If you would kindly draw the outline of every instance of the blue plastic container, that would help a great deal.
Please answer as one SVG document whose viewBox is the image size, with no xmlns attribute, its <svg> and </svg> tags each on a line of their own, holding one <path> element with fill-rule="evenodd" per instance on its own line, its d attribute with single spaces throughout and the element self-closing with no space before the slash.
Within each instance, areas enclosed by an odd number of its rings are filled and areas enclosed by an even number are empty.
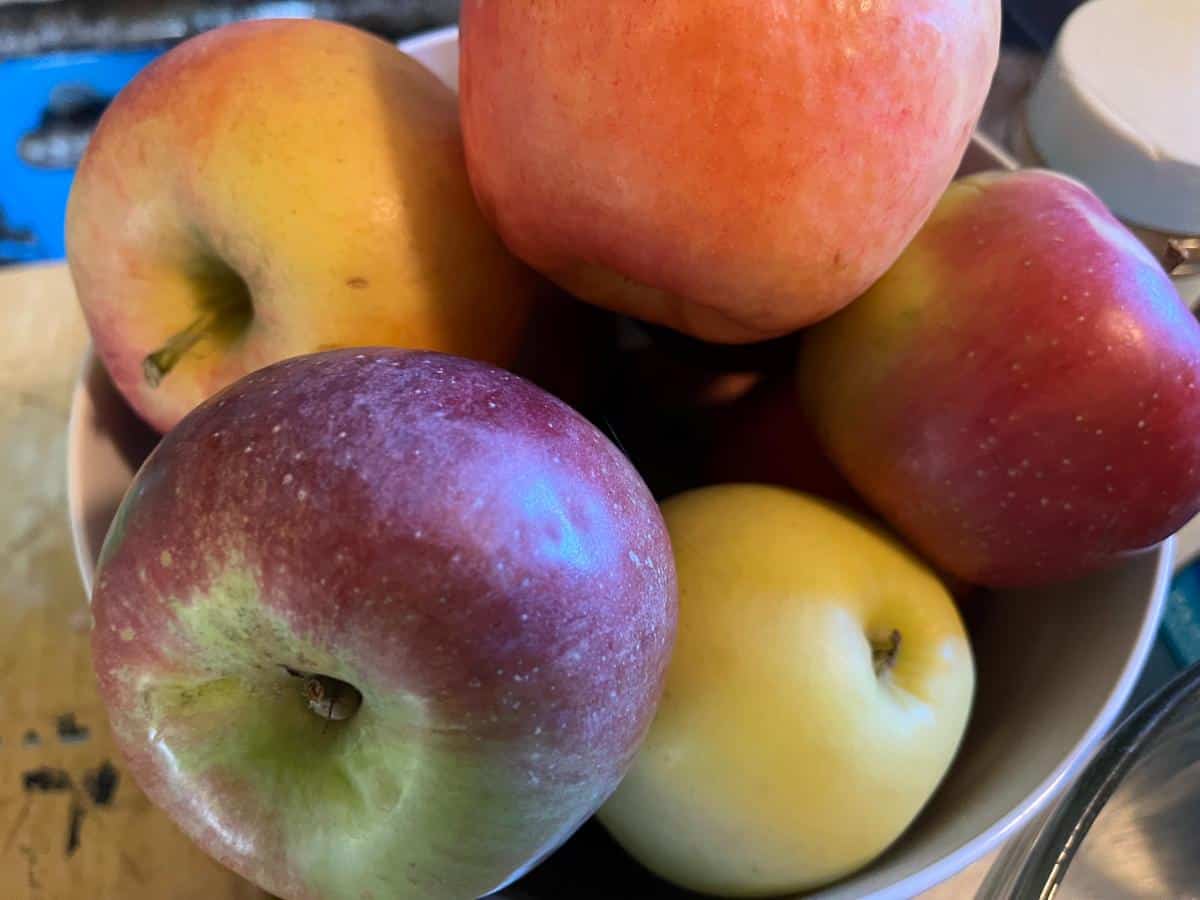
<svg viewBox="0 0 1200 900">
<path fill-rule="evenodd" d="M 165 47 L 100 53 L 76 52 L 0 61 L 0 263 L 58 259 L 64 256 L 63 223 L 66 203 L 74 173 L 69 128 L 55 121 L 55 111 L 73 103 L 95 109 L 109 100 Z"/>
</svg>

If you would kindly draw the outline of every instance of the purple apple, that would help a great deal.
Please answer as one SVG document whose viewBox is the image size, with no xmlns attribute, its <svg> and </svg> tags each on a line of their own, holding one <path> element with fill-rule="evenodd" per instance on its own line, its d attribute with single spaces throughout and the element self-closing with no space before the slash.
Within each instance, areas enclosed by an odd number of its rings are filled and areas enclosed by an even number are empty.
<svg viewBox="0 0 1200 900">
<path fill-rule="evenodd" d="M 676 581 L 669 539 L 657 507 L 637 472 L 609 441 L 573 410 L 527 381 L 485 364 L 436 353 L 370 348 L 297 357 L 251 374 L 199 406 L 165 437 L 134 480 L 105 544 L 93 598 L 95 667 L 118 741 L 139 784 L 201 847 L 263 888 L 290 900 L 471 898 L 507 884 L 564 840 L 615 790 L 648 728 L 661 692 L 676 622 Z"/>
</svg>

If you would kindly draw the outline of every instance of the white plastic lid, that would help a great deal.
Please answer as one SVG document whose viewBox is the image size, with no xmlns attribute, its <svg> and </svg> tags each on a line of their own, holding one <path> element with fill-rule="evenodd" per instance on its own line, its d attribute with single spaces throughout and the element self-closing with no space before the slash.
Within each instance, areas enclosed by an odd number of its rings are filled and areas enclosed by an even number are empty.
<svg viewBox="0 0 1200 900">
<path fill-rule="evenodd" d="M 1126 222 L 1173 234 L 1200 235 L 1200 0 L 1092 0 L 1078 8 L 1066 21 L 1028 103 L 1029 139 L 1048 166 L 1084 181 Z"/>
</svg>

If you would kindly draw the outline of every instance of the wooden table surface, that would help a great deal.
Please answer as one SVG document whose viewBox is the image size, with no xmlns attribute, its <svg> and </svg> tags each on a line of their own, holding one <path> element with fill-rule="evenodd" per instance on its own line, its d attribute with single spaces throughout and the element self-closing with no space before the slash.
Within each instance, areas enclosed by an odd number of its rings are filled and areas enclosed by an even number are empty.
<svg viewBox="0 0 1200 900">
<path fill-rule="evenodd" d="M 73 559 L 66 506 L 65 451 L 69 397 L 88 338 L 65 266 L 53 264 L 0 269 L 0 503 L 0 706 L 0 897 L 4 900 L 266 900 L 267 895 L 205 857 L 137 789 L 116 752 L 92 676 L 89 649 L 89 612 Z M 928 894 L 924 900 L 961 900 L 974 894 L 991 858 Z"/>
<path fill-rule="evenodd" d="M 137 789 L 117 755 L 92 678 L 88 639 L 89 613 L 72 555 L 65 499 L 65 432 L 70 392 L 87 338 L 66 270 L 60 265 L 0 269 L 0 534 L 0 796 L 0 899 L 21 900 L 249 900 L 266 896 L 204 856 Z"/>
</svg>

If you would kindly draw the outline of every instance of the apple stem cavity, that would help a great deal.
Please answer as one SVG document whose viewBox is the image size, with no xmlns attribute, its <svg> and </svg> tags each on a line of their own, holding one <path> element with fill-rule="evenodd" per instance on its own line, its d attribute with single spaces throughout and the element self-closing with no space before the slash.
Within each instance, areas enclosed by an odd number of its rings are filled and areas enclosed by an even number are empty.
<svg viewBox="0 0 1200 900">
<path fill-rule="evenodd" d="M 160 349 L 146 356 L 143 362 L 143 374 L 148 384 L 153 388 L 157 388 L 163 379 L 192 347 L 212 331 L 217 323 L 218 313 L 214 308 L 204 312 L 185 328 L 171 337 Z"/>
<path fill-rule="evenodd" d="M 876 675 L 879 679 L 893 670 L 901 644 L 901 633 L 894 628 L 884 640 L 871 640 L 873 667 Z"/>
<path fill-rule="evenodd" d="M 344 681 L 323 674 L 302 672 L 289 667 L 285 667 L 288 674 L 303 681 L 303 695 L 310 710 L 326 722 L 326 728 L 330 722 L 344 721 L 354 716 L 362 705 L 362 695 L 354 686 Z"/>
<path fill-rule="evenodd" d="M 144 358 L 142 366 L 144 378 L 151 388 L 157 388 L 165 377 L 196 344 L 206 337 L 232 339 L 243 332 L 253 318 L 253 301 L 248 284 L 233 268 L 220 259 L 208 259 L 191 275 L 201 311 L 191 323 L 168 339 L 161 347 Z"/>
</svg>

